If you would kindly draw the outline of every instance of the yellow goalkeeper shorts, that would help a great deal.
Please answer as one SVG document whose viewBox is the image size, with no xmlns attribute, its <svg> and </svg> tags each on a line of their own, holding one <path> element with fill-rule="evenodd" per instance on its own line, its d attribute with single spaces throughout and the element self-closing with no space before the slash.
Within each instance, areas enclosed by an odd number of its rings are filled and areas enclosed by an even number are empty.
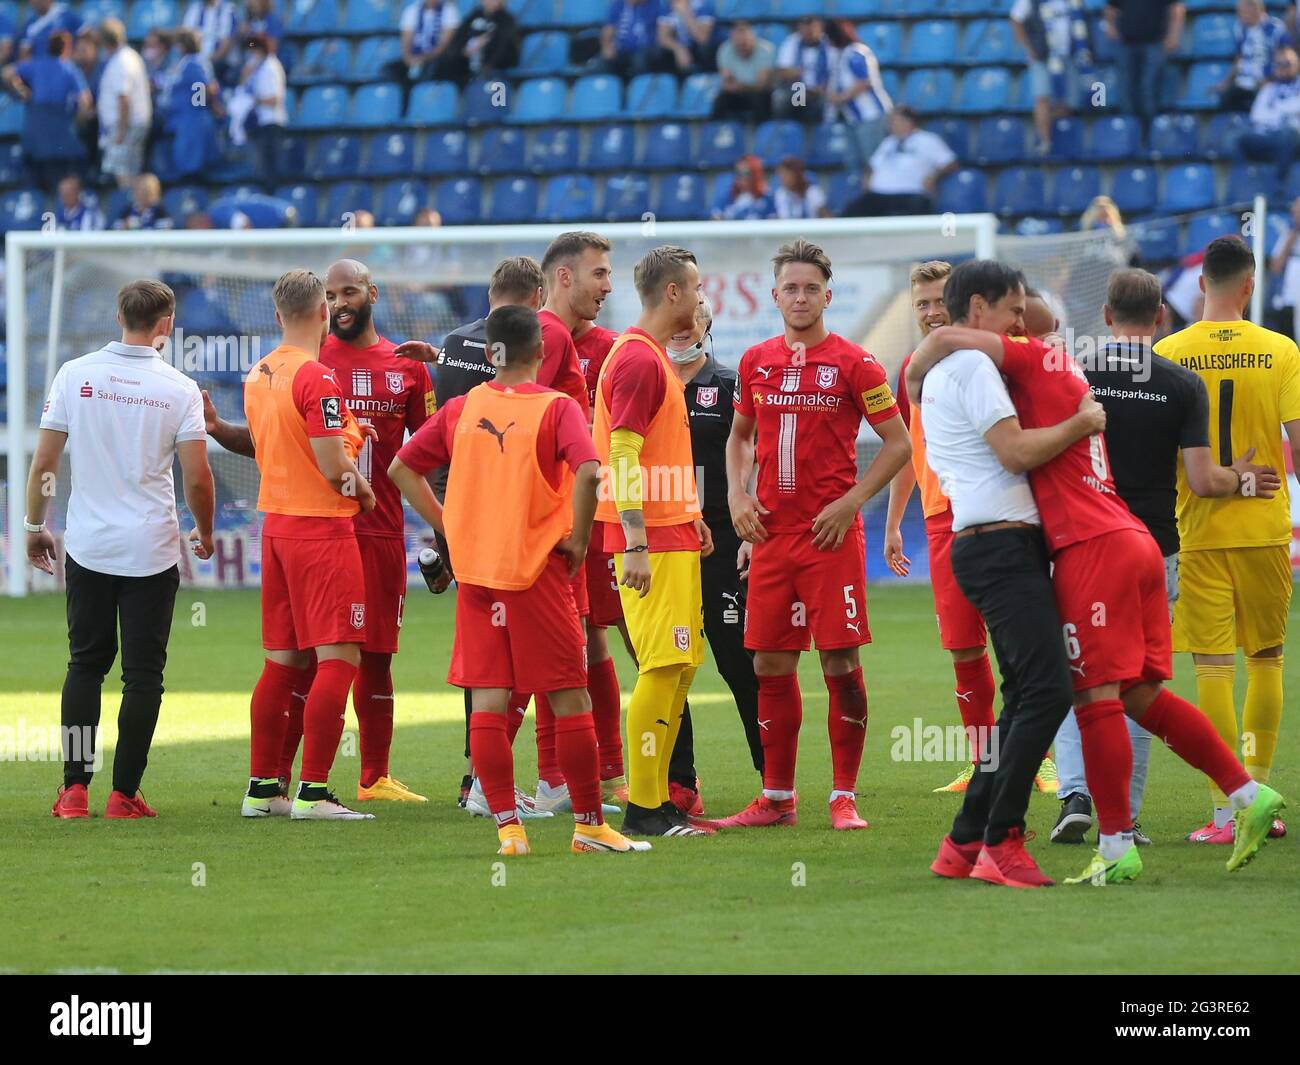
<svg viewBox="0 0 1300 1065">
<path fill-rule="evenodd" d="M 619 593 L 624 617 L 641 672 L 670 665 L 699 666 L 703 661 L 703 621 L 700 553 L 695 551 L 670 551 L 649 553 L 651 576 L 650 589 L 643 599 L 639 593 L 620 584 Z M 623 553 L 614 553 L 616 573 L 621 583 L 623 573 Z"/>
<path fill-rule="evenodd" d="M 1174 606 L 1173 641 L 1175 651 L 1230 656 L 1239 645 L 1248 656 L 1284 643 L 1293 581 L 1288 545 L 1182 551 L 1180 558 L 1180 595 Z"/>
</svg>

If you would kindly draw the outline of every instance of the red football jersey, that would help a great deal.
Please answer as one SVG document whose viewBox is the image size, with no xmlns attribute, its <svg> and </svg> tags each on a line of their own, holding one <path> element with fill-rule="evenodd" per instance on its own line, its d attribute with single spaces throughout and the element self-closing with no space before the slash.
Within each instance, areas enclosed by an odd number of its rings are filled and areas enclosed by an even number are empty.
<svg viewBox="0 0 1300 1065">
<path fill-rule="evenodd" d="M 595 408 L 597 384 L 600 370 L 607 358 L 609 351 L 619 334 L 615 331 L 593 324 L 589 329 L 575 339 L 580 369 L 586 380 L 589 402 L 592 412 Z"/>
<path fill-rule="evenodd" d="M 1055 552 L 1071 544 L 1122 529 L 1146 530 L 1115 491 L 1103 435 L 1098 434 L 1078 441 L 1048 463 L 1029 472 L 1030 481 L 1050 550 Z M 1068 353 L 1060 352 L 1036 339 L 1003 338 L 1003 372 L 1023 429 L 1051 427 L 1073 416 L 1089 387 L 1086 376 Z"/>
<path fill-rule="evenodd" d="M 820 511 L 850 490 L 857 479 L 856 442 L 862 417 L 874 426 L 899 414 L 884 368 L 871 354 L 833 332 L 824 341 L 796 357 L 781 335 L 746 350 L 740 362 L 734 405 L 739 414 L 757 418 L 758 499 L 770 513 L 761 520 L 770 532 L 807 532 Z"/>
<path fill-rule="evenodd" d="M 407 430 L 413 433 L 433 414 L 435 406 L 433 385 L 426 365 L 393 355 L 394 343 L 381 337 L 374 346 L 361 350 L 330 334 L 321 347 L 320 362 L 333 370 L 348 407 L 362 425 L 374 426 L 379 439 L 367 439 L 357 459 L 358 468 L 372 486 L 376 497 L 376 509 L 353 518 L 357 535 L 400 537 L 405 533 L 401 493 L 388 477 L 387 469 L 401 447 Z"/>
<path fill-rule="evenodd" d="M 590 411 L 587 382 L 579 367 L 578 354 L 571 332 L 562 320 L 551 311 L 543 309 L 537 313 L 543 340 L 543 359 L 538 371 L 537 384 L 563 392 L 574 400 L 590 419 Z"/>
</svg>

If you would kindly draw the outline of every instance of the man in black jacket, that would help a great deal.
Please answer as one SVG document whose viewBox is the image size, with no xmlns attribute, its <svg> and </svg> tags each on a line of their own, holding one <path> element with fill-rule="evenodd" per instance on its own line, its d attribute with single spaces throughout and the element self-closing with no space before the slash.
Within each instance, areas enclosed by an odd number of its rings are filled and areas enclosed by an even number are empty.
<svg viewBox="0 0 1300 1065">
<path fill-rule="evenodd" d="M 518 64 L 520 56 L 520 35 L 516 18 L 506 9 L 505 0 L 484 0 L 459 25 L 451 41 L 437 63 L 437 78 L 464 84 L 472 78 L 502 73 Z"/>
</svg>

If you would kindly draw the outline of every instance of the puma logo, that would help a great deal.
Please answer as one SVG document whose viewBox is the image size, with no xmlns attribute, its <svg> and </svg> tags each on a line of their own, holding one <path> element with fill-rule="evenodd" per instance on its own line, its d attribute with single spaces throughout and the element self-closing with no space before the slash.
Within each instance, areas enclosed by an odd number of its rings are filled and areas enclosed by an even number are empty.
<svg viewBox="0 0 1300 1065">
<path fill-rule="evenodd" d="M 1078 666 L 1072 665 L 1069 667 L 1072 672 L 1077 672 L 1082 678 L 1085 674 L 1085 663 L 1081 662 Z"/>
<path fill-rule="evenodd" d="M 770 723 L 770 719 L 765 720 L 759 719 L 757 723 L 762 730 L 769 730 Z"/>
<path fill-rule="evenodd" d="M 968 691 L 964 692 L 959 690 L 955 692 L 957 700 L 964 702 L 969 702 L 973 695 L 973 691 Z"/>
<path fill-rule="evenodd" d="M 660 719 L 656 719 L 656 723 L 664 726 L 668 728 L 668 722 L 664 720 Z"/>
<path fill-rule="evenodd" d="M 498 430 L 488 418 L 484 417 L 478 421 L 477 427 L 486 431 L 493 435 L 497 440 L 501 453 L 504 453 L 504 435 L 515 423 L 511 422 L 502 430 Z"/>
<path fill-rule="evenodd" d="M 860 623 L 857 623 L 846 621 L 846 627 L 850 629 L 860 636 L 861 635 L 860 628 Z"/>
<path fill-rule="evenodd" d="M 769 378 L 773 368 L 769 367 L 755 367 L 756 372 L 762 374 L 765 380 Z"/>
<path fill-rule="evenodd" d="M 259 373 L 268 377 L 268 387 L 273 387 L 274 381 L 274 376 L 277 371 L 283 364 L 283 363 L 274 370 L 270 369 L 267 363 L 264 362 L 259 365 Z"/>
<path fill-rule="evenodd" d="M 842 715 L 841 717 L 841 721 L 861 728 L 865 730 L 866 724 L 866 719 L 855 719 L 851 717 Z"/>
</svg>

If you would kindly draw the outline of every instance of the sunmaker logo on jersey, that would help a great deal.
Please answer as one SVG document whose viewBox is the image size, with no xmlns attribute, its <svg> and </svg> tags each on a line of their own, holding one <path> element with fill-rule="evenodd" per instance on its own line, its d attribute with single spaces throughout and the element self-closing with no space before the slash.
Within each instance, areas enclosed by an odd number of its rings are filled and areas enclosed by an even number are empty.
<svg viewBox="0 0 1300 1065">
<path fill-rule="evenodd" d="M 795 410 L 836 410 L 841 403 L 842 396 L 820 392 L 808 393 L 774 392 L 766 395 L 755 390 L 753 394 L 755 404 Z"/>
</svg>

